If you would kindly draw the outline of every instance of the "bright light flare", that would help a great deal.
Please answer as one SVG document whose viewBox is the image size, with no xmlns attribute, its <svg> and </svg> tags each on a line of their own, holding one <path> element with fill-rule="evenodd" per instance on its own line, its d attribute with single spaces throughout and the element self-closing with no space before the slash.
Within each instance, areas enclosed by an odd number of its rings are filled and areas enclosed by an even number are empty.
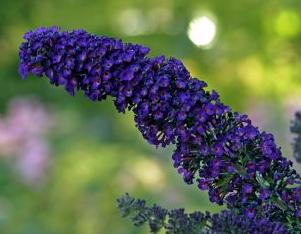
<svg viewBox="0 0 301 234">
<path fill-rule="evenodd" d="M 206 16 L 202 16 L 194 19 L 190 22 L 187 33 L 189 38 L 196 46 L 201 47 L 206 47 L 210 45 L 213 41 L 215 37 L 216 33 L 216 25 L 214 21 L 208 17 Z"/>
</svg>

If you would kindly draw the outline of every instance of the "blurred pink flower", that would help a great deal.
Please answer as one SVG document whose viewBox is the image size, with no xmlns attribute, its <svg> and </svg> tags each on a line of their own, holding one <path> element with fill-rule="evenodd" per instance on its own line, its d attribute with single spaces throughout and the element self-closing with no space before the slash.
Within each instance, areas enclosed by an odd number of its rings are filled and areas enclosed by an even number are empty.
<svg viewBox="0 0 301 234">
<path fill-rule="evenodd" d="M 49 160 L 49 149 L 48 145 L 44 140 L 38 139 L 31 139 L 31 140 L 27 142 L 24 148 L 24 152 L 21 157 L 17 160 L 16 167 L 23 180 L 27 183 L 30 184 L 34 183 L 35 184 L 40 183 L 45 177 L 45 173 L 47 169 Z"/>
<path fill-rule="evenodd" d="M 51 115 L 42 104 L 35 100 L 22 98 L 13 100 L 8 106 L 7 115 L 0 117 L 0 155 L 12 160 L 9 161 L 13 164 L 23 181 L 28 184 L 33 185 L 39 183 L 44 179 L 46 170 L 49 163 L 49 149 L 46 138 L 46 134 L 50 131 L 54 123 L 53 117 Z"/>
</svg>

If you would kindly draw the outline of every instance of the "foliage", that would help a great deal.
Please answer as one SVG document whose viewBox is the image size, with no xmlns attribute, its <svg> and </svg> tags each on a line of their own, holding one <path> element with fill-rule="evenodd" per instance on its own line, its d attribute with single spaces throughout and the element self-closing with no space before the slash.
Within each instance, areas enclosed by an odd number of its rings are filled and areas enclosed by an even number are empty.
<svg viewBox="0 0 301 234">
<path fill-rule="evenodd" d="M 259 219 L 250 219 L 242 215 L 238 215 L 233 212 L 226 210 L 221 211 L 219 214 L 211 214 L 208 212 L 204 213 L 200 212 L 186 213 L 184 209 L 174 209 L 169 211 L 156 205 L 151 207 L 147 207 L 144 200 L 136 199 L 127 194 L 126 194 L 117 200 L 119 208 L 123 217 L 130 217 L 135 226 L 140 226 L 148 222 L 151 233 L 158 233 L 163 228 L 165 229 L 167 234 L 184 234 L 191 233 L 189 234 L 212 233 L 224 233 L 249 234 L 256 233 L 269 234 L 273 233 L 282 234 L 288 233 L 288 231 L 280 222 L 270 222 L 267 218 Z"/>
</svg>

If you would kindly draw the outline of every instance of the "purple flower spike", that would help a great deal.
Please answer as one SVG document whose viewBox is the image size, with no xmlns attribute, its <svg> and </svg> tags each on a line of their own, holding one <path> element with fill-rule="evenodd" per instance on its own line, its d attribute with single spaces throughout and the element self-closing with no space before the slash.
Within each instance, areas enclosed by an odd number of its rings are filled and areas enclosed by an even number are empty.
<svg viewBox="0 0 301 234">
<path fill-rule="evenodd" d="M 254 216 L 261 211 L 263 206 L 277 200 L 281 205 L 275 206 L 275 214 L 283 215 L 283 210 L 296 221 L 297 215 L 301 207 L 299 189 L 290 187 L 300 181 L 300 177 L 292 167 L 291 163 L 281 155 L 280 149 L 275 143 L 273 135 L 258 130 L 246 116 L 233 111 L 221 102 L 217 93 L 205 90 L 206 83 L 190 76 L 182 62 L 174 58 L 167 59 L 163 56 L 151 58 L 146 57 L 149 51 L 146 47 L 129 43 L 124 43 L 120 40 L 89 34 L 83 30 L 61 31 L 56 27 L 42 28 L 26 33 L 24 37 L 25 41 L 20 46 L 20 61 L 19 72 L 24 79 L 29 73 L 38 76 L 46 76 L 51 84 L 58 86 L 64 86 L 68 93 L 75 95 L 77 91 L 82 91 L 89 99 L 101 101 L 111 96 L 118 111 L 132 110 L 137 127 L 145 139 L 151 144 L 164 147 L 170 144 L 175 144 L 176 148 L 172 157 L 175 166 L 183 177 L 186 183 L 191 184 L 197 179 L 200 189 L 208 189 L 210 200 L 219 204 L 226 203 L 229 208 L 237 209 L 237 213 L 247 212 L 248 217 Z M 269 187 L 273 188 L 273 201 L 264 189 Z"/>
</svg>

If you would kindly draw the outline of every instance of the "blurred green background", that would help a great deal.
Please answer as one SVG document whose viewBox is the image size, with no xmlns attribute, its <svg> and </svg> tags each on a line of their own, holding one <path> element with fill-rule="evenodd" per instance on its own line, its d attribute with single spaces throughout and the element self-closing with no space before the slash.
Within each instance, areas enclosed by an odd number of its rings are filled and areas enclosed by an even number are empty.
<svg viewBox="0 0 301 234">
<path fill-rule="evenodd" d="M 181 59 L 194 76 L 209 82 L 209 87 L 218 91 L 223 101 L 239 111 L 247 113 L 258 126 L 275 134 L 277 142 L 282 146 L 284 154 L 291 158 L 290 142 L 292 138 L 288 130 L 290 120 L 296 110 L 301 109 L 301 0 L 240 0 L 188 0 L 52 0 L 0 0 L 0 200 L 0 233 L 44 234 L 90 234 L 99 233 L 122 234 L 148 233 L 147 228 L 138 229 L 120 217 L 115 201 L 117 197 L 126 192 L 170 208 L 185 207 L 188 211 L 201 210 L 218 211 L 220 207 L 209 204 L 206 193 L 202 193 L 194 186 L 185 185 L 172 166 L 171 159 L 172 146 L 163 150 L 147 145 L 135 128 L 131 113 L 121 115 L 116 112 L 111 102 L 93 103 L 79 94 L 74 97 L 67 95 L 63 89 L 50 86 L 46 79 L 29 78 L 23 82 L 17 73 L 18 59 L 18 47 L 22 40 L 23 33 L 39 26 L 57 25 L 66 30 L 81 28 L 93 33 L 121 38 L 125 41 L 144 44 L 152 49 L 151 56 L 163 54 Z"/>
</svg>

